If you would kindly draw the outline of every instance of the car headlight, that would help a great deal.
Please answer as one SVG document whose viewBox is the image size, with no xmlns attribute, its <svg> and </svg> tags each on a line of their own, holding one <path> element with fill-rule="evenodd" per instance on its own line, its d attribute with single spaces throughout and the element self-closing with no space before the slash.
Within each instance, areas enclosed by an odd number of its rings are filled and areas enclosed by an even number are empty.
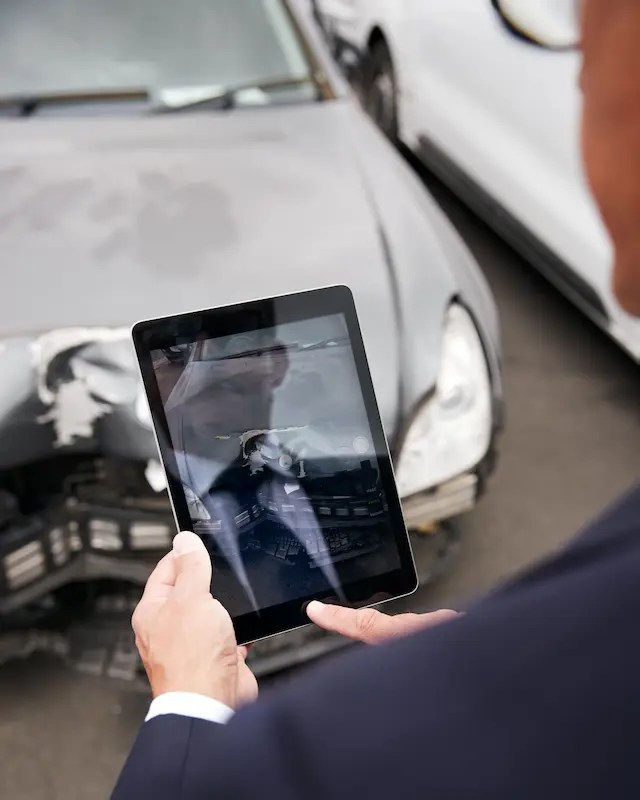
<svg viewBox="0 0 640 800">
<path fill-rule="evenodd" d="M 470 469 L 480 462 L 489 449 L 492 425 L 491 383 L 483 347 L 474 323 L 466 310 L 453 303 L 446 314 L 442 340 L 440 368 L 435 393 L 419 408 L 403 443 L 396 474 L 400 495 L 404 498 L 436 486 Z"/>
</svg>

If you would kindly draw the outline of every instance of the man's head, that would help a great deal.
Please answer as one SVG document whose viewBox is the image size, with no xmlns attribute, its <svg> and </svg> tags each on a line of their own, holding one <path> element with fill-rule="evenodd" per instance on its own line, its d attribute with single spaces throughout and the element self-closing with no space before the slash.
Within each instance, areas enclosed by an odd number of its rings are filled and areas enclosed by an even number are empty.
<svg viewBox="0 0 640 800">
<path fill-rule="evenodd" d="M 226 440 L 230 450 L 238 447 L 237 436 L 247 431 L 271 427 L 270 421 L 274 392 L 282 383 L 288 370 L 289 361 L 286 350 L 274 337 L 270 331 L 264 335 L 260 332 L 221 339 L 206 339 L 197 343 L 192 359 L 184 370 L 184 390 L 180 399 L 180 411 L 202 439 L 216 440 L 216 451 L 224 452 Z"/>
<path fill-rule="evenodd" d="M 628 312 L 640 316 L 640 0 L 491 0 L 512 32 L 532 42 L 557 49 L 563 49 L 580 39 L 583 56 L 581 83 L 584 100 L 582 143 L 587 177 L 614 244 L 613 288 L 620 303 Z"/>
</svg>

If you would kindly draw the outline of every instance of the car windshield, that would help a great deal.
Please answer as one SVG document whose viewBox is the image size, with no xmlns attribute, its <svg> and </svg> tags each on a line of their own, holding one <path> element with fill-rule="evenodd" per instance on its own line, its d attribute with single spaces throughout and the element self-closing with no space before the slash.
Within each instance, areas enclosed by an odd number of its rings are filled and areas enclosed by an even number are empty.
<svg viewBox="0 0 640 800">
<path fill-rule="evenodd" d="M 297 30 L 282 0 L 83 0 L 0 0 L 0 97 L 35 97 L 143 89 L 163 102 L 165 93 L 175 106 L 238 87 L 265 86 L 268 90 L 240 93 L 237 104 L 262 104 L 270 102 L 280 94 L 268 89 L 281 87 L 288 99 L 307 99 L 314 95 L 310 66 Z"/>
</svg>

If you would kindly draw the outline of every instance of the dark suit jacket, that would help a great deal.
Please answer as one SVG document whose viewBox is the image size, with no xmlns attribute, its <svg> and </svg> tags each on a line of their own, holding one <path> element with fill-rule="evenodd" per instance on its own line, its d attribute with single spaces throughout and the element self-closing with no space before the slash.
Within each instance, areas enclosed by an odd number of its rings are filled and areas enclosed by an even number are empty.
<svg viewBox="0 0 640 800">
<path fill-rule="evenodd" d="M 174 716 L 158 717 L 143 726 L 113 795 L 118 800 L 145 798 L 156 800 L 220 798 L 383 800 L 409 798 L 432 800 L 547 800 L 640 798 L 640 489 L 596 521 L 567 551 L 542 563 L 450 623 L 380 647 L 359 648 L 324 665 L 239 712 L 226 727 Z"/>
</svg>

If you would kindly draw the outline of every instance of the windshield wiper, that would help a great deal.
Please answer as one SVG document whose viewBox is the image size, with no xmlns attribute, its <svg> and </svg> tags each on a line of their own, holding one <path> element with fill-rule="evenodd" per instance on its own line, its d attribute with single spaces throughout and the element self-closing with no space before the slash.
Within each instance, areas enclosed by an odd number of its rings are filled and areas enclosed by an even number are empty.
<svg viewBox="0 0 640 800">
<path fill-rule="evenodd" d="M 106 89 L 80 92 L 65 92 L 41 94 L 24 94 L 0 96 L 0 111 L 7 110 L 15 110 L 17 115 L 23 117 L 30 116 L 35 113 L 42 107 L 48 105 L 70 105 L 100 102 L 107 102 L 148 101 L 151 93 L 145 89 Z"/>
<path fill-rule="evenodd" d="M 237 107 L 238 96 L 252 91 L 264 93 L 309 85 L 318 86 L 313 78 L 309 77 L 280 77 L 261 82 L 249 82 L 230 87 L 191 88 L 164 90 L 157 92 L 156 97 L 161 102 L 153 108 L 155 113 L 174 113 L 189 110 L 205 109 L 210 106 L 218 110 L 231 110 Z"/>
<path fill-rule="evenodd" d="M 16 116 L 27 117 L 36 113 L 45 106 L 62 105 L 79 105 L 95 103 L 113 103 L 133 101 L 156 103 L 151 107 L 154 113 L 173 113 L 188 110 L 211 107 L 223 110 L 230 110 L 236 107 L 238 95 L 252 91 L 264 93 L 315 84 L 313 77 L 280 77 L 262 82 L 253 82 L 230 87 L 187 87 L 183 89 L 166 89 L 153 92 L 146 88 L 94 90 L 67 92 L 20 94 L 0 96 L 0 113 L 15 112 Z"/>
</svg>

